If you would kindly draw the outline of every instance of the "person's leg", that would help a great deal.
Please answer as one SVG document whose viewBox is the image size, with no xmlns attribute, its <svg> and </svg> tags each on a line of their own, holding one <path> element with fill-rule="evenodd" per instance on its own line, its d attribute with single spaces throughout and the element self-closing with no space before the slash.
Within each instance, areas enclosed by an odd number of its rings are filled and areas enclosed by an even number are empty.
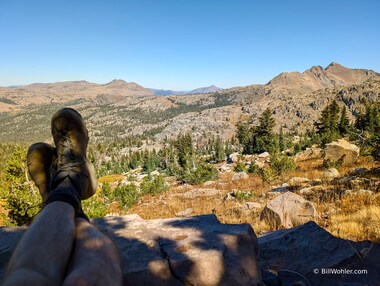
<svg viewBox="0 0 380 286">
<path fill-rule="evenodd" d="M 88 131 L 80 114 L 72 109 L 65 108 L 60 110 L 53 116 L 51 124 L 53 136 L 56 148 L 44 143 L 33 144 L 28 150 L 27 161 L 29 173 L 39 189 L 45 206 L 37 218 L 26 232 L 13 254 L 4 281 L 4 285 L 61 285 L 72 253 L 75 235 L 75 218 L 81 210 L 81 200 L 91 197 L 95 193 L 97 182 L 94 168 L 87 158 L 86 154 L 88 141 Z"/>
<path fill-rule="evenodd" d="M 46 206 L 24 235 L 17 246 L 12 256 L 8 266 L 4 281 L 4 286 L 17 285 L 60 285 L 63 279 L 72 250 L 75 235 L 74 214 L 74 208 L 69 204 L 57 201 Z"/>
<path fill-rule="evenodd" d="M 66 278 L 63 283 L 64 286 L 79 285 L 111 285 L 115 286 L 122 285 L 122 275 L 120 259 L 116 248 L 112 241 L 87 220 L 78 217 L 75 222 L 76 228 L 76 236 L 74 248 Z"/>
</svg>

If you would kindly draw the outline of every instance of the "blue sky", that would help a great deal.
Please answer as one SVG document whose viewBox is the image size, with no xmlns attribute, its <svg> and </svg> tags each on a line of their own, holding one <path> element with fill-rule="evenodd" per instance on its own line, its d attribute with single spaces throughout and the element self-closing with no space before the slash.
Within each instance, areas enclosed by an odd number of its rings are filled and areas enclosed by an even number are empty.
<svg viewBox="0 0 380 286">
<path fill-rule="evenodd" d="M 116 78 L 136 82 L 146 87 L 183 90 L 214 84 L 223 88 L 267 82 L 282 71 L 303 71 L 314 65 L 327 66 L 332 60 L 351 68 L 367 68 L 380 72 L 380 1 L 374 0 L 280 0 L 276 1 L 266 0 L 117 0 L 0 0 L 0 86 L 73 80 L 87 80 L 91 82 L 106 83 Z"/>
</svg>

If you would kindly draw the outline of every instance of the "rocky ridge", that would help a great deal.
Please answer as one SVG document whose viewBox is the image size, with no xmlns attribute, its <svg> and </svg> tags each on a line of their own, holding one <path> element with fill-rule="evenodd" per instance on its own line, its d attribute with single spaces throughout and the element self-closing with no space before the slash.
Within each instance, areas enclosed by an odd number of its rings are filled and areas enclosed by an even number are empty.
<svg viewBox="0 0 380 286">
<path fill-rule="evenodd" d="M 265 85 L 255 85 L 233 88 L 205 94 L 196 94 L 189 96 L 156 96 L 151 91 L 136 84 L 117 80 L 101 85 L 81 81 L 50 84 L 37 84 L 13 88 L 0 88 L 0 117 L 2 121 L 2 129 L 0 133 L 0 140 L 24 140 L 18 134 L 35 134 L 33 130 L 40 122 L 48 125 L 52 113 L 63 106 L 71 106 L 79 110 L 85 117 L 98 141 L 107 140 L 109 132 L 120 138 L 130 135 L 143 134 L 156 135 L 155 139 L 171 138 L 179 133 L 191 130 L 195 137 L 203 137 L 205 132 L 229 138 L 236 132 L 236 123 L 251 118 L 253 124 L 257 124 L 257 119 L 268 106 L 273 110 L 277 129 L 283 127 L 285 131 L 295 127 L 301 131 L 311 127 L 318 118 L 322 109 L 334 98 L 341 104 L 347 106 L 349 118 L 358 112 L 361 99 L 376 100 L 380 99 L 380 76 L 377 72 L 361 69 L 350 69 L 333 62 L 326 68 L 316 66 L 302 73 L 296 72 L 280 74 Z M 43 140 L 49 135 L 40 133 L 28 140 Z"/>
<path fill-rule="evenodd" d="M 148 90 L 152 91 L 154 94 L 162 96 L 176 95 L 180 95 L 199 94 L 203 94 L 217 92 L 222 90 L 224 89 L 214 86 L 216 85 L 211 85 L 211 86 L 199 88 L 193 90 L 187 91 L 182 91 L 170 90 L 158 89 L 148 88 Z"/>
</svg>

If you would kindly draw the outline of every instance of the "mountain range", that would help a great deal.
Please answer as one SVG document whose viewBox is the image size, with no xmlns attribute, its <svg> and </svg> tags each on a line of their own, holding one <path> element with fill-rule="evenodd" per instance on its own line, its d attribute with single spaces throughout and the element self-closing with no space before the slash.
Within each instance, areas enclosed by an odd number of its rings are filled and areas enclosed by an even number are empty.
<svg viewBox="0 0 380 286">
<path fill-rule="evenodd" d="M 284 72 L 275 77 L 266 84 L 261 85 L 257 84 L 241 87 L 236 87 L 222 90 L 213 86 L 192 91 L 185 95 L 157 96 L 158 91 L 145 88 L 136 83 L 114 80 L 106 84 L 97 84 L 84 81 L 61 82 L 44 84 L 40 83 L 17 87 L 0 88 L 0 141 L 23 141 L 44 140 L 50 136 L 48 128 L 51 115 L 60 107 L 69 106 L 76 108 L 84 115 L 95 141 L 110 140 L 138 135 L 150 136 L 157 141 L 175 136 L 182 132 L 191 132 L 196 139 L 200 141 L 208 135 L 218 135 L 226 139 L 231 138 L 236 133 L 236 123 L 248 120 L 255 125 L 259 116 L 268 107 L 272 108 L 277 128 L 304 130 L 311 127 L 329 101 L 335 99 L 342 105 L 346 105 L 351 115 L 358 112 L 360 99 L 380 100 L 380 74 L 374 71 L 365 69 L 351 69 L 334 62 L 325 67 L 314 66 L 303 72 Z"/>
<path fill-rule="evenodd" d="M 163 96 L 174 95 L 179 95 L 198 94 L 202 94 L 218 92 L 224 89 L 214 86 L 216 85 L 210 85 L 212 86 L 199 88 L 193 90 L 187 91 L 181 91 L 169 90 L 159 89 L 147 88 L 154 93 L 154 94 Z"/>
</svg>

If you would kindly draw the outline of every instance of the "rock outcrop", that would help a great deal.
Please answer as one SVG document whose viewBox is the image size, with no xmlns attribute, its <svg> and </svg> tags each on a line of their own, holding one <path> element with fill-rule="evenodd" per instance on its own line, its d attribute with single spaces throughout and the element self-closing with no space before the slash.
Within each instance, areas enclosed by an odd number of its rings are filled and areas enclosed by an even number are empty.
<svg viewBox="0 0 380 286">
<path fill-rule="evenodd" d="M 232 181 L 235 181 L 244 179 L 248 179 L 249 177 L 249 175 L 245 172 L 238 172 L 240 173 L 235 173 L 232 177 Z"/>
<path fill-rule="evenodd" d="M 356 242 L 340 239 L 335 237 L 320 227 L 314 222 L 309 222 L 303 225 L 290 229 L 281 230 L 259 237 L 259 259 L 264 271 L 263 281 L 269 286 L 274 285 L 373 285 L 380 285 L 380 244 L 374 244 L 368 241 L 364 242 Z M 278 274 L 277 280 L 269 275 L 268 276 L 267 270 Z M 362 272 L 358 272 L 349 274 L 346 273 L 357 270 Z M 334 270 L 337 274 L 326 274 Z M 274 284 L 279 281 L 283 284 Z M 308 282 L 310 283 L 305 282 L 305 277 Z"/>
<path fill-rule="evenodd" d="M 314 146 L 315 147 L 308 148 L 305 150 L 296 154 L 295 157 L 295 161 L 298 162 L 315 159 L 318 159 L 322 157 L 322 149 L 318 147 Z"/>
<path fill-rule="evenodd" d="M 178 219 L 144 220 L 135 214 L 121 217 L 107 217 L 93 220 L 94 224 L 110 237 L 120 250 L 124 275 L 124 285 L 264 285 L 268 286 L 287 285 L 363 285 L 380 286 L 380 243 L 356 242 L 336 238 L 312 221 L 294 228 L 281 230 L 265 234 L 257 238 L 249 225 L 221 225 L 214 215 L 207 215 Z M 0 281 L 1 281 L 5 267 L 18 241 L 26 229 L 18 227 L 1 227 L 0 232 Z"/>
<path fill-rule="evenodd" d="M 144 220 L 137 215 L 128 215 L 121 217 L 106 217 L 93 220 L 96 226 L 108 235 L 115 243 L 121 254 L 124 279 L 124 285 L 261 285 L 261 269 L 256 259 L 258 250 L 257 245 L 257 239 L 251 227 L 247 224 L 235 225 L 221 224 L 214 215 L 207 215 L 178 219 L 168 219 Z M 1 250 L 0 248 L 1 274 L 22 232 L 21 228 L 2 227 L 0 231 Z"/>
<path fill-rule="evenodd" d="M 306 222 L 314 219 L 316 215 L 316 211 L 313 205 L 302 197 L 294 193 L 290 192 L 285 192 L 268 202 L 261 214 L 260 217 L 261 220 L 265 220 L 268 224 L 277 229 L 283 227 L 287 228 L 297 226 Z"/>
<path fill-rule="evenodd" d="M 359 157 L 360 149 L 359 147 L 353 144 L 352 144 L 344 139 L 340 139 L 328 144 L 326 144 L 324 151 L 324 160 L 329 160 L 333 162 L 337 162 L 338 161 L 343 165 L 351 165 L 356 162 Z"/>
</svg>

